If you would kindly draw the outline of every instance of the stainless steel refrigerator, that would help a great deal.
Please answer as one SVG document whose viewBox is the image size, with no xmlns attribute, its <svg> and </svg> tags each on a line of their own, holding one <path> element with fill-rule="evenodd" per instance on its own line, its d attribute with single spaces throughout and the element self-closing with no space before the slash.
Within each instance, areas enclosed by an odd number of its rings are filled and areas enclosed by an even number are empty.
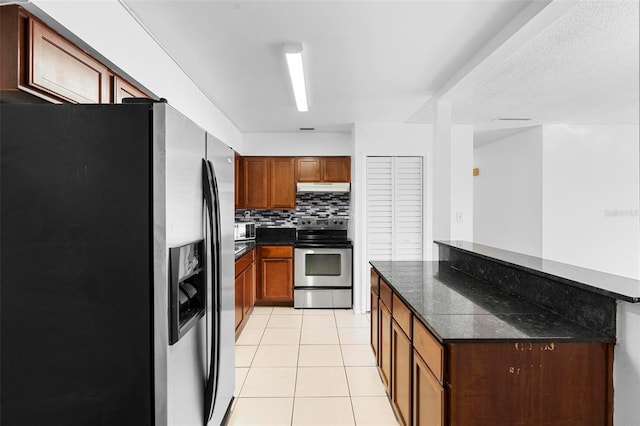
<svg viewBox="0 0 640 426">
<path fill-rule="evenodd" d="M 0 105 L 0 424 L 7 425 L 214 425 L 221 425 L 231 405 L 234 390 L 233 151 L 166 104 L 141 102 L 121 105 Z"/>
</svg>

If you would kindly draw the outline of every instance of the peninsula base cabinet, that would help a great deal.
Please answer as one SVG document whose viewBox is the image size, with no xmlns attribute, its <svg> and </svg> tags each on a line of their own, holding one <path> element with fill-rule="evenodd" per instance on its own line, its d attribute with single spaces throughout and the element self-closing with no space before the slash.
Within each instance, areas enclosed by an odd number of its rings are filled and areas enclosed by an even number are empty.
<svg viewBox="0 0 640 426">
<path fill-rule="evenodd" d="M 470 340 L 442 343 L 395 293 L 390 285 L 381 277 L 372 272 L 371 277 L 372 308 L 377 308 L 377 321 L 371 321 L 371 343 L 377 353 L 379 371 L 398 421 L 404 425 L 436 426 L 499 425 L 555 425 L 559 426 L 612 425 L 613 371 L 613 344 L 596 342 L 485 340 Z"/>
</svg>

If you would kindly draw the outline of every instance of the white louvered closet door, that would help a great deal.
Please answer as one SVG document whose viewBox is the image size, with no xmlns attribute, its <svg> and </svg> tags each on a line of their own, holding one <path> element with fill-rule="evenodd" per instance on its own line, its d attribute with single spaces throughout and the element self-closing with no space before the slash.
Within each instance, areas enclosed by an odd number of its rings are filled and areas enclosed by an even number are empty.
<svg viewBox="0 0 640 426">
<path fill-rule="evenodd" d="M 422 168 L 422 157 L 367 157 L 367 255 L 369 260 L 422 260 L 423 243 L 422 238 L 423 215 L 422 192 L 423 173 Z"/>
</svg>

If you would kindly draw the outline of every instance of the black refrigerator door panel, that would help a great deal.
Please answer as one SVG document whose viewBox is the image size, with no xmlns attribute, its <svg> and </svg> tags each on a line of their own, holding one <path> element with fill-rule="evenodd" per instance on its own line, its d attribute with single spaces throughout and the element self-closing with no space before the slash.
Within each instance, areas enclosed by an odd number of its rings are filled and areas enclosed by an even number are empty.
<svg viewBox="0 0 640 426">
<path fill-rule="evenodd" d="M 12 105 L 2 104 L 0 108 L 1 179 L 0 184 L 1 396 L 0 423 L 4 425 L 153 425 L 151 287 L 152 278 L 151 235 L 151 130 L 149 105 Z"/>
</svg>

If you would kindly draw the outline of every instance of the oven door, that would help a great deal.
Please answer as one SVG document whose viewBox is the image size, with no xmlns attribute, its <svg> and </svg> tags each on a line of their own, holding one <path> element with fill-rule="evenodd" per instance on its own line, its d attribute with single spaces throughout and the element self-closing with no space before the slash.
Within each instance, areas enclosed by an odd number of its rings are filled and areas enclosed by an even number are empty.
<svg viewBox="0 0 640 426">
<path fill-rule="evenodd" d="M 294 255 L 294 263 L 295 267 L 294 278 L 294 287 L 298 288 L 303 287 L 352 287 L 352 248 L 295 248 Z"/>
</svg>

